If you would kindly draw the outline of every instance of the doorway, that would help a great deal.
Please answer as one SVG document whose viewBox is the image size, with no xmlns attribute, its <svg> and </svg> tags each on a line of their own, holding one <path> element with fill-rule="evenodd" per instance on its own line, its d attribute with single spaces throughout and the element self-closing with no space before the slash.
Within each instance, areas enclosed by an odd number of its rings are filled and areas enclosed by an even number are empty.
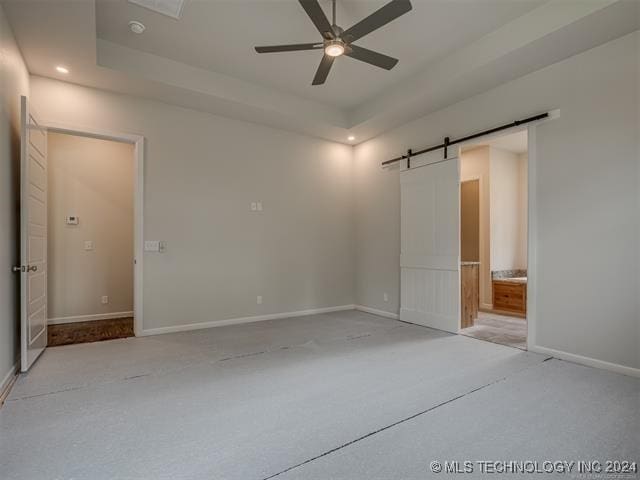
<svg viewBox="0 0 640 480">
<path fill-rule="evenodd" d="M 48 165 L 48 136 L 54 132 L 87 138 L 107 140 L 133 145 L 133 260 L 133 330 L 135 335 L 142 335 L 143 292 L 142 287 L 143 259 L 144 136 L 109 132 L 89 127 L 71 127 L 63 124 L 43 123 L 26 96 L 21 96 L 21 127 L 20 131 L 21 153 L 20 181 L 21 185 L 20 226 L 20 265 L 14 266 L 13 271 L 21 274 L 20 284 L 21 322 L 20 371 L 27 372 L 48 346 L 49 315 L 48 308 L 48 249 Z M 77 215 L 68 215 L 70 226 L 75 223 Z M 92 249 L 90 243 L 86 248 Z"/>
<path fill-rule="evenodd" d="M 527 250 L 528 198 L 527 185 L 528 157 L 528 132 L 523 131 L 490 138 L 483 142 L 463 147 L 460 154 L 461 174 L 460 178 L 461 286 L 461 327 L 459 333 L 475 338 L 527 350 Z"/>
<path fill-rule="evenodd" d="M 47 215 L 48 233 L 47 251 L 48 267 L 47 295 L 48 307 L 48 347 L 121 338 L 134 336 L 134 233 L 134 146 L 128 143 L 58 132 L 49 132 L 47 141 L 48 163 Z"/>
</svg>

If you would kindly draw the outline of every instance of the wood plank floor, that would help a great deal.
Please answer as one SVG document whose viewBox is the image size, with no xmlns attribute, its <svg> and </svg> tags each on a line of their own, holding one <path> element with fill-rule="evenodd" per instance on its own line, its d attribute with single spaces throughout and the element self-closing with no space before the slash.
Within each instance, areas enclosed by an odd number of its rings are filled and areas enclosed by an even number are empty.
<svg viewBox="0 0 640 480">
<path fill-rule="evenodd" d="M 134 336 L 133 321 L 132 317 L 124 318 L 92 321 L 51 325 L 48 326 L 48 347 L 82 343 L 86 343 L 130 337 Z"/>
</svg>

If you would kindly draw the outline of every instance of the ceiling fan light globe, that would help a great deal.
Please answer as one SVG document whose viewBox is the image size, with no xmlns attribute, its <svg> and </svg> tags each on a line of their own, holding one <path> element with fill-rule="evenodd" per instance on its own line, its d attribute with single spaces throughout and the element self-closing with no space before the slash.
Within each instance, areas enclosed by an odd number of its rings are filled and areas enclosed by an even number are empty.
<svg viewBox="0 0 640 480">
<path fill-rule="evenodd" d="M 337 57 L 343 55 L 345 51 L 344 45 L 341 43 L 335 42 L 337 43 L 332 43 L 328 44 L 325 48 L 325 53 L 329 56 L 333 57 Z"/>
</svg>

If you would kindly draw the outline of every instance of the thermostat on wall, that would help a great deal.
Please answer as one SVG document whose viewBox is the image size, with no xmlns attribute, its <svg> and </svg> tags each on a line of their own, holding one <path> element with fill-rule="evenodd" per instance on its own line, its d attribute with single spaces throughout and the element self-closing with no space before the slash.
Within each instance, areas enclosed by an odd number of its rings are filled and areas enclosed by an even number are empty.
<svg viewBox="0 0 640 480">
<path fill-rule="evenodd" d="M 66 219 L 66 224 L 69 225 L 78 225 L 79 223 L 79 217 L 77 216 L 67 216 Z"/>
</svg>

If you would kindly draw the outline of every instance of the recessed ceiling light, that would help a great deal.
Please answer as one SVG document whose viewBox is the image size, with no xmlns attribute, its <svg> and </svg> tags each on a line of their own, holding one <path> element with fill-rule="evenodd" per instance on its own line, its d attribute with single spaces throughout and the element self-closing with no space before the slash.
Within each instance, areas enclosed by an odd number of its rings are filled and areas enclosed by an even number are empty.
<svg viewBox="0 0 640 480">
<path fill-rule="evenodd" d="M 56 71 L 63 74 L 68 74 L 69 72 L 69 71 L 66 67 L 62 66 L 56 66 Z"/>
<path fill-rule="evenodd" d="M 142 34 L 145 30 L 146 29 L 145 25 L 138 21 L 130 21 L 128 25 L 131 31 L 136 34 Z"/>
<path fill-rule="evenodd" d="M 355 136 L 352 135 L 351 134 L 348 138 L 349 141 L 353 141 L 355 140 Z"/>
</svg>

